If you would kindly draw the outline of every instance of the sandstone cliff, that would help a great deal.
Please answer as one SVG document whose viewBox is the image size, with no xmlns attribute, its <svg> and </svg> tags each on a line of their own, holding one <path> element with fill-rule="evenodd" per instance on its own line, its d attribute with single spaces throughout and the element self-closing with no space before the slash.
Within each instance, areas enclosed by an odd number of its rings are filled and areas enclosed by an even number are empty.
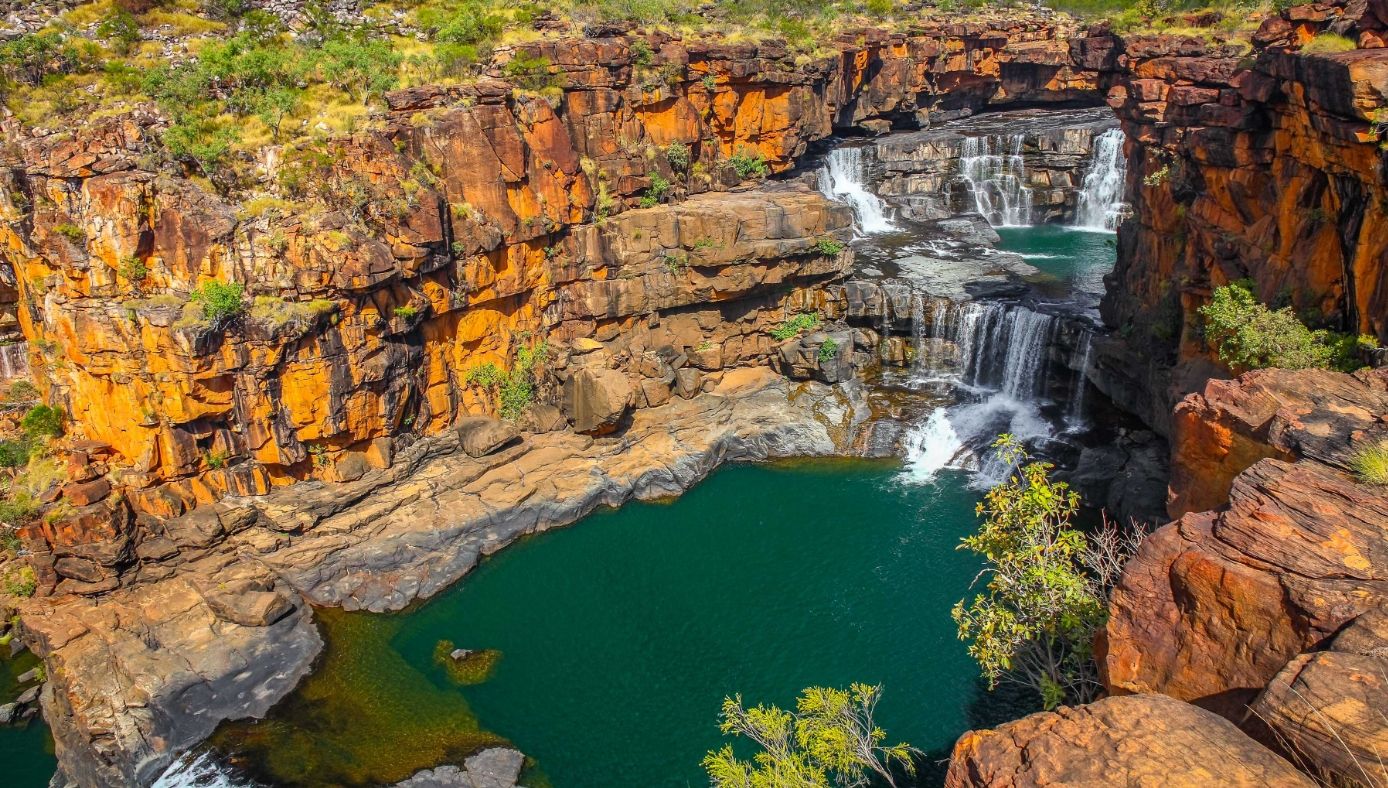
<svg viewBox="0 0 1388 788">
<path fill-rule="evenodd" d="M 1363 38 L 1367 46 L 1382 46 L 1383 14 L 1377 3 L 1303 5 L 1262 25 L 1251 53 L 1243 45 L 1187 36 L 1093 35 L 1076 43 L 1077 62 L 1103 72 L 1102 82 L 1127 135 L 1127 189 L 1134 217 L 1120 229 L 1118 260 L 1103 307 L 1105 320 L 1118 334 L 1099 349 L 1093 380 L 1102 389 L 1164 433 L 1169 431 L 1172 405 L 1212 375 L 1226 374 L 1204 345 L 1198 310 L 1215 287 L 1245 278 L 1253 282 L 1256 295 L 1270 304 L 1290 305 L 1312 325 L 1388 339 L 1388 246 L 1380 119 L 1388 97 L 1388 55 L 1376 48 L 1326 54 L 1301 53 L 1297 47 L 1323 29 Z"/>
</svg>

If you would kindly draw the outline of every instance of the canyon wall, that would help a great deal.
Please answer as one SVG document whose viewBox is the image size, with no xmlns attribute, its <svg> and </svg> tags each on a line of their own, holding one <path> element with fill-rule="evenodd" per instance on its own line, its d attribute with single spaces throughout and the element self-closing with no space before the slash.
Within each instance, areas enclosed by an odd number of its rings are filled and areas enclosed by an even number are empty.
<svg viewBox="0 0 1388 788">
<path fill-rule="evenodd" d="M 793 313 L 819 306 L 823 286 L 847 272 L 850 215 L 807 188 L 783 187 L 761 196 L 699 200 L 697 194 L 738 189 L 751 168 L 784 173 L 818 141 L 839 130 L 879 131 L 1016 103 L 1069 102 L 1092 95 L 1097 75 L 1070 65 L 1069 30 L 1038 18 L 991 25 L 975 23 L 846 38 L 836 55 L 807 60 L 774 43 L 727 45 L 652 37 L 644 57 L 623 36 L 542 41 L 497 54 L 496 77 L 513 56 L 545 61 L 543 97 L 493 77 L 460 87 L 420 87 L 394 92 L 366 131 L 324 142 L 260 150 L 234 200 L 161 161 L 162 118 L 142 109 L 68 130 L 27 129 L 6 119 L 2 247 L 37 378 L 83 442 L 68 458 L 71 481 L 42 524 L 27 530 L 44 588 L 100 593 L 139 561 L 139 543 L 152 524 L 230 494 L 257 494 L 306 477 L 345 481 L 390 463 L 393 452 L 470 414 L 496 413 L 502 406 L 494 379 L 545 343 L 537 371 L 538 402 L 561 406 L 570 423 L 585 431 L 608 431 L 631 410 L 715 384 L 724 368 L 769 364 L 774 348 L 767 330 Z M 211 279 L 244 284 L 249 309 L 225 326 L 189 295 Z M 551 423 L 561 415 L 540 407 L 539 417 Z"/>
<path fill-rule="evenodd" d="M 1102 313 L 1116 335 L 1097 349 L 1093 382 L 1162 432 L 1170 433 L 1172 406 L 1211 375 L 1228 376 L 1204 342 L 1198 308 L 1208 302 L 1213 288 L 1239 280 L 1251 280 L 1255 294 L 1269 304 L 1291 306 L 1310 325 L 1388 339 L 1388 217 L 1380 114 L 1388 101 L 1388 64 L 1380 49 L 1311 54 L 1296 48 L 1324 28 L 1381 47 L 1385 14 L 1374 3 L 1308 5 L 1266 22 L 1254 37 L 1256 49 L 1208 38 L 1162 35 L 1098 35 L 1076 42 L 1076 60 L 1103 72 L 1102 83 L 1127 135 L 1127 189 L 1134 217 L 1120 228 L 1117 266 L 1111 277 Z"/>
</svg>

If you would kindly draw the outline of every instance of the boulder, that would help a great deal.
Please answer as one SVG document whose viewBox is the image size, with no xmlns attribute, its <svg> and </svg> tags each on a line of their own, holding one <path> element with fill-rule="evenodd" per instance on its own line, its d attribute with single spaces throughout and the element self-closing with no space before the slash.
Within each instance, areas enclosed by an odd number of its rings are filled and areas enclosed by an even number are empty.
<svg viewBox="0 0 1388 788">
<path fill-rule="evenodd" d="M 626 375 L 617 370 L 584 368 L 574 373 L 565 384 L 565 410 L 575 431 L 583 433 L 602 434 L 615 430 L 632 403 L 634 394 L 631 384 Z"/>
<path fill-rule="evenodd" d="M 1090 704 L 1034 714 L 989 730 L 966 732 L 955 744 L 945 782 L 947 788 L 991 788 L 995 786 L 1065 786 L 1103 788 L 1122 785 L 1203 788 L 1214 786 L 1257 788 L 1312 788 L 1316 783 L 1219 716 L 1166 696 L 1153 694 L 1107 698 Z"/>
<path fill-rule="evenodd" d="M 1235 476 L 1263 458 L 1306 458 L 1343 467 L 1350 441 L 1388 437 L 1383 415 L 1388 413 L 1388 370 L 1362 371 L 1353 375 L 1324 370 L 1291 370 L 1269 369 L 1247 373 L 1234 380 L 1210 380 L 1202 392 L 1190 394 L 1177 405 L 1173 424 L 1171 476 L 1167 510 L 1173 519 L 1189 512 L 1219 508 L 1227 499 Z"/>
<path fill-rule="evenodd" d="M 1242 720 L 1246 705 L 1292 658 L 1326 640 L 1350 620 L 1382 603 L 1388 580 L 1388 490 L 1362 485 L 1318 463 L 1263 460 L 1238 476 L 1232 486 L 1227 511 L 1189 514 L 1149 535 L 1125 569 L 1111 599 L 1109 619 L 1097 645 L 1101 674 L 1110 692 L 1162 692 Z"/>
<path fill-rule="evenodd" d="M 1381 607 L 1359 617 L 1336 636 L 1329 651 L 1303 654 L 1290 661 L 1273 679 L 1252 706 L 1256 718 L 1272 730 L 1275 740 L 1318 774 L 1332 776 L 1334 784 L 1388 785 L 1388 770 L 1383 753 L 1388 753 L 1388 673 L 1388 614 Z"/>
<path fill-rule="evenodd" d="M 419 772 L 407 779 L 396 784 L 394 788 L 515 788 L 524 762 L 524 756 L 516 750 L 494 746 L 464 760 L 464 766 L 446 765 Z"/>
<path fill-rule="evenodd" d="M 676 370 L 674 392 L 684 399 L 688 399 L 701 392 L 705 375 L 697 369 L 687 367 Z"/>
<path fill-rule="evenodd" d="M 471 457 L 478 458 L 488 455 L 511 443 L 519 438 L 519 431 L 514 425 L 497 419 L 484 417 L 465 417 L 457 422 L 456 430 L 461 448 Z"/>
</svg>

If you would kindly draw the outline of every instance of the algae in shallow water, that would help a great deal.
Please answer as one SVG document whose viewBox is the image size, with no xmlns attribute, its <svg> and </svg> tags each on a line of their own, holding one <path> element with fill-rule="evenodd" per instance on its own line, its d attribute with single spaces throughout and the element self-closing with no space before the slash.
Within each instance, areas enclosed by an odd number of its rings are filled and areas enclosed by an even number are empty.
<svg viewBox="0 0 1388 788">
<path fill-rule="evenodd" d="M 480 684 L 488 679 L 501 657 L 501 652 L 495 649 L 467 650 L 456 658 L 453 653 L 458 650 L 452 640 L 440 640 L 434 651 L 434 661 L 443 667 L 448 676 L 457 684 L 465 686 Z"/>
<path fill-rule="evenodd" d="M 277 785 L 310 786 L 391 784 L 442 763 L 461 763 L 466 756 L 484 747 L 507 743 L 501 737 L 481 729 L 466 699 L 446 681 L 444 686 L 405 660 L 390 643 L 405 618 L 401 616 L 352 615 L 336 610 L 319 610 L 327 646 L 320 666 L 263 720 L 226 724 L 215 734 L 212 745 L 252 778 Z"/>
</svg>

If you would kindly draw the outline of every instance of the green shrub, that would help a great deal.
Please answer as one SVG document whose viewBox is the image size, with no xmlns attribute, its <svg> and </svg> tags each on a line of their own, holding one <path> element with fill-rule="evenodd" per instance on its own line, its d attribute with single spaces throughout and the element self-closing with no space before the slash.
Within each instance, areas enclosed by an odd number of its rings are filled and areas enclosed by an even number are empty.
<svg viewBox="0 0 1388 788">
<path fill-rule="evenodd" d="M 665 152 L 667 161 L 675 172 L 687 172 L 690 162 L 690 149 L 683 143 L 676 142 L 668 145 Z"/>
<path fill-rule="evenodd" d="M 214 450 L 204 453 L 204 463 L 211 469 L 219 469 L 224 468 L 229 457 L 228 452 L 221 450 Z"/>
<path fill-rule="evenodd" d="M 758 152 L 745 149 L 730 158 L 729 163 L 740 178 L 744 180 L 751 178 L 761 178 L 769 175 L 770 170 L 763 156 Z"/>
<path fill-rule="evenodd" d="M 1169 179 L 1171 172 L 1171 168 L 1169 164 L 1165 164 L 1159 169 L 1143 177 L 1143 184 L 1149 187 L 1155 187 L 1165 182 Z"/>
<path fill-rule="evenodd" d="M 504 25 L 504 18 L 493 13 L 487 5 L 479 2 L 467 2 L 447 13 L 434 9 L 426 9 L 421 13 L 420 22 L 424 28 L 434 30 L 434 41 L 450 44 L 473 46 L 489 42 L 501 35 Z"/>
<path fill-rule="evenodd" d="M 30 443 L 26 440 L 6 440 L 0 442 L 0 467 L 15 468 L 24 466 L 29 460 L 31 449 Z"/>
<path fill-rule="evenodd" d="M 843 251 L 845 246 L 841 241 L 829 236 L 819 238 L 815 243 L 814 249 L 821 254 L 828 256 L 832 256 L 837 255 Z"/>
<path fill-rule="evenodd" d="M 15 489 L 0 499 L 0 523 L 13 527 L 17 527 L 26 524 L 38 514 L 39 504 L 28 491 Z"/>
<path fill-rule="evenodd" d="M 632 56 L 632 61 L 635 65 L 642 66 L 650 65 L 653 61 L 654 57 L 654 53 L 647 41 L 643 39 L 638 38 L 631 41 L 629 48 Z"/>
<path fill-rule="evenodd" d="M 503 74 L 521 89 L 544 94 L 555 92 L 561 87 L 561 77 L 550 72 L 551 62 L 544 56 L 531 56 L 524 52 L 518 52 L 503 67 Z"/>
<path fill-rule="evenodd" d="M 707 74 L 700 79 L 702 85 L 707 91 L 712 92 L 716 90 L 717 83 L 715 75 Z"/>
<path fill-rule="evenodd" d="M 1362 447 L 1351 456 L 1350 467 L 1361 482 L 1375 485 L 1388 486 L 1388 440 L 1380 440 L 1379 442 Z"/>
<path fill-rule="evenodd" d="M 818 361 L 822 364 L 832 361 L 838 354 L 839 347 L 836 341 L 831 338 L 827 338 L 820 346 L 818 352 Z"/>
<path fill-rule="evenodd" d="M 1355 41 L 1344 36 L 1327 31 L 1319 33 L 1302 47 L 1301 52 L 1313 54 L 1327 54 L 1357 50 L 1357 45 Z"/>
<path fill-rule="evenodd" d="M 673 184 L 658 172 L 653 172 L 648 175 L 651 182 L 645 194 L 639 201 L 640 207 L 647 208 L 655 206 L 664 200 L 671 190 Z"/>
<path fill-rule="evenodd" d="M 45 405 L 37 405 L 29 410 L 21 421 L 21 427 L 26 435 L 31 438 L 55 438 L 63 435 L 63 424 L 65 415 L 62 410 Z"/>
<path fill-rule="evenodd" d="M 1322 330 L 1311 330 L 1299 321 L 1289 307 L 1274 311 L 1255 299 L 1247 283 L 1235 283 L 1215 289 L 1211 302 L 1198 310 L 1204 319 L 1206 337 L 1213 345 L 1222 361 L 1236 371 L 1273 367 L 1286 369 L 1323 368 L 1353 369 L 1363 365 L 1357 360 L 1357 341 L 1347 342 L 1344 337 Z"/>
<path fill-rule="evenodd" d="M 820 320 L 817 312 L 808 312 L 798 314 L 782 323 L 771 330 L 771 336 L 778 341 L 783 341 L 797 336 L 806 331 L 814 330 L 819 324 Z"/>
<path fill-rule="evenodd" d="M 141 258 L 132 255 L 124 258 L 120 261 L 118 272 L 121 277 L 132 283 L 138 283 L 145 279 L 149 273 L 148 265 Z"/>
<path fill-rule="evenodd" d="M 65 238 L 74 243 L 82 243 L 85 239 L 85 231 L 79 226 L 69 222 L 64 222 L 54 226 L 53 231 L 57 234 Z"/>
<path fill-rule="evenodd" d="M 245 308 L 243 297 L 245 288 L 241 283 L 212 280 L 202 284 L 190 294 L 190 301 L 200 305 L 202 319 L 213 329 L 218 330 L 228 325 L 241 315 Z"/>
<path fill-rule="evenodd" d="M 412 305 L 404 305 L 394 308 L 394 315 L 400 319 L 408 321 L 414 318 L 418 315 L 420 310 L 416 307 Z"/>
<path fill-rule="evenodd" d="M 25 565 L 15 570 L 7 572 L 5 578 L 5 590 L 11 595 L 21 597 L 32 597 L 37 588 L 36 576 L 32 567 Z"/>
<path fill-rule="evenodd" d="M 493 388 L 499 384 L 503 377 L 503 372 L 494 362 L 487 362 L 470 369 L 465 376 L 465 382 L 469 385 L 475 385 L 485 388 Z"/>
<path fill-rule="evenodd" d="M 6 401 L 14 403 L 17 402 L 27 402 L 37 400 L 41 392 L 28 380 L 19 379 L 12 382 L 6 395 Z"/>
</svg>

